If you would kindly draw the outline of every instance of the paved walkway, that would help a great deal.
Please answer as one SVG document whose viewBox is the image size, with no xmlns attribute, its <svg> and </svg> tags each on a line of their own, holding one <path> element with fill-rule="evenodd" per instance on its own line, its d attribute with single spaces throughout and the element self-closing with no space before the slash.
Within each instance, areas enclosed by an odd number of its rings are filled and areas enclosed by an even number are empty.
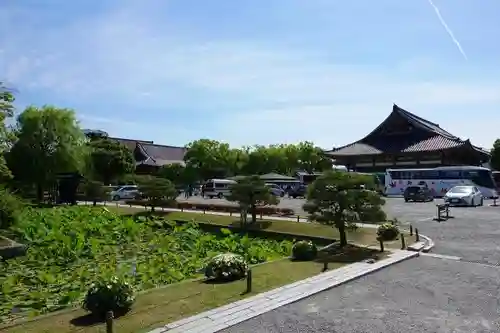
<svg viewBox="0 0 500 333">
<path fill-rule="evenodd" d="M 220 307 L 167 325 L 149 332 L 150 333 L 214 333 L 267 312 L 334 287 L 379 270 L 383 268 L 414 257 L 418 256 L 419 252 L 396 250 L 387 258 L 371 264 L 363 262 L 354 263 L 344 267 L 323 273 L 307 279 L 303 280 Z"/>
</svg>

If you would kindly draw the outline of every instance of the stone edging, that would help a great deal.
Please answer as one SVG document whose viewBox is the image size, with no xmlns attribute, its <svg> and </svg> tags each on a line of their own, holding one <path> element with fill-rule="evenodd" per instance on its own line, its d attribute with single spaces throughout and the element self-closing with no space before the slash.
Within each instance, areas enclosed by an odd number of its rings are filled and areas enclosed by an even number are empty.
<svg viewBox="0 0 500 333">
<path fill-rule="evenodd" d="M 358 262 L 303 280 L 266 292 L 190 317 L 169 324 L 163 327 L 152 330 L 148 333 L 214 333 L 280 307 L 300 300 L 356 279 L 405 260 L 419 256 L 419 252 L 396 250 L 387 258 L 374 263 Z"/>
</svg>

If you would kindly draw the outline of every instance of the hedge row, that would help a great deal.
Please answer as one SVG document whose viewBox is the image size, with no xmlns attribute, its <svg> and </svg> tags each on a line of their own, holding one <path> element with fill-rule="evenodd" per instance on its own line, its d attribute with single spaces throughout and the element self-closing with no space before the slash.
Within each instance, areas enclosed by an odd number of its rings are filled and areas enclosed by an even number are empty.
<svg viewBox="0 0 500 333">
<path fill-rule="evenodd" d="M 193 210 L 210 211 L 232 213 L 240 213 L 240 208 L 235 205 L 210 204 L 202 203 L 180 202 L 173 203 L 167 202 L 160 202 L 155 204 L 155 207 L 172 208 L 178 209 Z M 289 216 L 295 214 L 294 210 L 289 208 L 282 208 L 271 206 L 266 206 L 262 207 L 257 207 L 257 214 L 267 215 L 268 216 L 272 215 Z M 136 206 L 148 206 L 147 201 L 141 200 L 128 200 L 124 202 L 129 205 Z"/>
</svg>

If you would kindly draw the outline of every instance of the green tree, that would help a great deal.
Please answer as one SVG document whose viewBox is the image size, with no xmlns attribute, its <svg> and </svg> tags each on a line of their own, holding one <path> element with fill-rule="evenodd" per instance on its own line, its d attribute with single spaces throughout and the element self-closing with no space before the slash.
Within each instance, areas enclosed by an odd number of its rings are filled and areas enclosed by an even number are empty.
<svg viewBox="0 0 500 333">
<path fill-rule="evenodd" d="M 332 160 L 325 156 L 322 149 L 316 146 L 311 142 L 307 142 L 302 142 L 297 145 L 298 156 L 299 162 L 299 168 L 310 173 L 316 172 L 320 172 L 328 170 L 332 168 Z"/>
<path fill-rule="evenodd" d="M 490 162 L 491 168 L 493 168 L 495 170 L 500 170 L 500 139 L 496 139 L 494 143 L 491 152 L 491 158 Z"/>
<path fill-rule="evenodd" d="M 107 200 L 110 192 L 108 188 L 101 182 L 93 180 L 87 180 L 81 184 L 86 200 L 89 200 L 93 202 L 93 206 L 96 206 L 98 201 L 103 201 Z"/>
<path fill-rule="evenodd" d="M 227 198 L 228 201 L 238 202 L 242 211 L 242 223 L 246 224 L 246 214 L 251 213 L 251 222 L 256 224 L 257 214 L 257 208 L 261 206 L 270 205 L 275 205 L 279 203 L 279 199 L 271 193 L 270 187 L 266 186 L 264 181 L 257 176 L 250 176 L 239 179 L 235 184 L 231 186 L 231 193 Z"/>
<path fill-rule="evenodd" d="M 308 189 L 307 201 L 304 206 L 304 210 L 309 213 L 311 220 L 336 227 L 339 231 L 340 237 L 340 246 L 345 246 L 347 242 L 346 228 L 348 223 L 355 221 L 359 221 L 360 215 L 369 212 L 376 214 L 380 211 L 383 204 L 385 203 L 378 193 L 368 189 L 373 188 L 373 176 L 344 172 L 328 171 L 313 182 Z"/>
<path fill-rule="evenodd" d="M 114 140 L 106 138 L 98 138 L 90 141 L 89 145 L 90 149 L 90 154 L 91 172 L 94 178 L 106 184 L 108 184 L 127 174 L 133 173 L 135 170 L 135 161 L 132 152 L 124 145 Z"/>
<path fill-rule="evenodd" d="M 184 176 L 186 168 L 185 166 L 179 163 L 172 163 L 174 164 L 170 164 L 162 166 L 158 171 L 157 175 L 158 177 L 166 179 L 170 181 L 176 185 L 184 185 Z"/>
<path fill-rule="evenodd" d="M 54 184 L 57 174 L 65 172 L 83 172 L 88 154 L 85 137 L 78 125 L 73 111 L 69 109 L 62 109 L 51 106 L 44 106 L 40 108 L 31 105 L 18 117 L 17 122 L 18 137 L 9 154 L 9 165 L 15 177 L 23 183 L 36 186 L 37 192 L 37 199 L 42 202 L 44 191 L 47 187 Z"/>
<path fill-rule="evenodd" d="M 151 208 L 151 212 L 155 212 L 155 206 L 166 203 L 175 203 L 178 193 L 171 181 L 167 179 L 149 176 L 143 176 L 145 177 L 140 177 L 138 186 L 141 193 L 143 197 Z"/>
<path fill-rule="evenodd" d="M 202 181 L 210 178 L 225 178 L 231 176 L 236 172 L 241 158 L 240 151 L 231 149 L 229 145 L 215 140 L 201 139 L 192 142 L 187 145 L 187 151 L 184 158 L 186 166 L 195 169 Z"/>
<path fill-rule="evenodd" d="M 6 162 L 5 155 L 6 151 L 10 148 L 14 139 L 14 133 L 6 124 L 6 120 L 12 117 L 14 112 L 14 108 L 13 103 L 16 100 L 11 90 L 9 89 L 0 81 L 0 182 L 4 182 L 8 181 L 12 178 L 12 174 L 8 167 Z"/>
</svg>

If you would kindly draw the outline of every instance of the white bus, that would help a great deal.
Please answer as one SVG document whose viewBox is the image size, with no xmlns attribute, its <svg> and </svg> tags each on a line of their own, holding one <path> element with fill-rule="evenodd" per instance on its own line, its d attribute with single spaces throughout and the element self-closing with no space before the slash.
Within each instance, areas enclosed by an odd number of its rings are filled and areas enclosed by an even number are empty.
<svg viewBox="0 0 500 333">
<path fill-rule="evenodd" d="M 203 191 L 204 195 L 212 199 L 212 198 L 216 197 L 221 199 L 227 196 L 231 193 L 230 188 L 232 185 L 236 184 L 236 181 L 227 179 L 209 179 L 203 186 Z"/>
<path fill-rule="evenodd" d="M 432 191 L 435 197 L 443 197 L 450 188 L 459 185 L 472 185 L 477 187 L 481 192 L 485 198 L 491 198 L 498 197 L 495 184 L 491 170 L 486 168 L 473 166 L 449 166 L 444 167 L 419 169 L 387 169 L 385 176 L 385 185 L 384 190 L 386 195 L 403 195 L 407 186 L 425 185 Z"/>
</svg>

